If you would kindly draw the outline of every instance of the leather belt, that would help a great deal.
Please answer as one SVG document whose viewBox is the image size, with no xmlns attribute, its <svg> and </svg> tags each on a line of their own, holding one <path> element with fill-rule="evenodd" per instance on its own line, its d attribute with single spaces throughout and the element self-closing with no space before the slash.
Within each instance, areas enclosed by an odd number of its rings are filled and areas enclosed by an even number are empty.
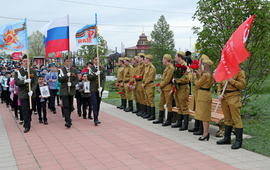
<svg viewBox="0 0 270 170">
<path fill-rule="evenodd" d="M 210 88 L 204 88 L 200 87 L 199 89 L 201 90 L 210 91 Z"/>
<path fill-rule="evenodd" d="M 124 83 L 128 83 L 130 81 L 128 80 L 129 81 L 124 81 Z"/>
<path fill-rule="evenodd" d="M 118 83 L 122 83 L 124 81 L 118 81 Z"/>
<path fill-rule="evenodd" d="M 231 90 L 225 90 L 225 93 L 230 93 L 239 91 L 240 90 L 235 90 L 229 91 Z"/>
<path fill-rule="evenodd" d="M 137 80 L 138 82 L 143 80 L 141 79 Z"/>
</svg>

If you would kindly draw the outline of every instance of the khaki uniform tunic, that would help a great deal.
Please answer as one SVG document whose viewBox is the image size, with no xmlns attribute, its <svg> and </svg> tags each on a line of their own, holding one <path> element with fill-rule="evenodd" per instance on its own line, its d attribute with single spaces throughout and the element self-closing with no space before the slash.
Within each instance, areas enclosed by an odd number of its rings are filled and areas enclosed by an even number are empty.
<svg viewBox="0 0 270 170">
<path fill-rule="evenodd" d="M 123 86 L 120 85 L 123 84 L 123 80 L 124 70 L 125 66 L 123 65 L 119 67 L 117 75 L 117 83 L 119 83 L 119 86 L 116 88 L 118 88 L 118 92 L 122 92 L 122 94 L 120 94 L 121 99 L 125 99 L 125 95 L 124 91 L 125 93 Z"/>
<path fill-rule="evenodd" d="M 146 101 L 145 96 L 145 91 L 143 87 L 142 89 L 143 79 L 145 76 L 145 66 L 143 62 L 139 64 L 138 69 L 139 70 L 137 76 L 136 74 L 137 78 L 136 80 L 137 84 L 136 89 L 137 89 L 138 95 L 139 97 L 138 102 L 141 104 L 145 105 L 146 102 L 145 99 Z M 142 76 L 142 79 L 139 80 L 138 77 L 141 76 Z"/>
<path fill-rule="evenodd" d="M 209 89 L 213 86 L 214 81 L 213 77 L 209 74 L 203 74 L 196 84 L 196 88 L 198 88 L 198 95 L 196 101 L 195 119 L 203 121 L 209 121 L 211 120 L 212 94 L 210 90 L 208 91 L 200 89 L 200 88 Z"/>
<path fill-rule="evenodd" d="M 232 119 L 234 123 L 234 124 L 236 128 L 241 128 L 243 127 L 241 117 L 240 110 L 242 105 L 241 102 L 241 94 L 240 90 L 244 90 L 246 86 L 245 76 L 244 71 L 240 70 L 232 79 L 228 84 L 226 88 L 223 96 L 223 100 L 221 101 L 221 105 L 224 116 L 225 121 L 225 125 L 232 126 Z M 218 84 L 218 90 L 217 92 L 218 96 L 221 95 L 224 86 L 226 82 L 226 80 L 219 83 Z"/>
<path fill-rule="evenodd" d="M 175 95 L 174 93 L 174 97 L 178 111 L 178 114 L 188 115 L 189 114 L 188 101 L 190 89 L 189 84 L 188 85 L 189 81 L 188 73 L 185 73 L 182 77 L 175 80 L 178 85 L 179 89 L 177 89 Z M 187 66 L 186 62 L 184 61 L 182 61 L 181 64 Z"/>
<path fill-rule="evenodd" d="M 170 94 L 169 94 L 172 88 L 172 84 L 173 72 L 174 68 L 173 68 L 172 64 L 169 64 L 165 66 L 165 71 L 164 69 L 162 80 L 160 86 L 161 91 L 162 89 L 162 93 L 160 94 L 159 109 L 161 111 L 165 111 L 164 106 L 165 103 L 168 110 L 168 112 L 172 112 L 172 99 Z"/>
<path fill-rule="evenodd" d="M 154 82 L 156 75 L 156 70 L 155 66 L 151 63 L 147 65 L 145 65 L 145 73 L 143 78 L 144 90 L 146 100 L 145 101 L 147 105 L 147 106 L 154 107 L 155 107 L 155 103 L 154 99 L 155 95 L 154 93 L 155 89 L 155 85 Z"/>
<path fill-rule="evenodd" d="M 136 78 L 133 78 L 134 75 L 135 76 L 137 77 L 139 73 L 139 68 L 140 68 L 138 64 L 135 66 L 134 65 L 133 72 L 133 76 L 132 75 L 133 80 L 132 78 L 133 83 L 133 87 L 135 87 L 135 89 L 133 91 L 133 95 L 136 102 L 136 103 L 139 102 L 140 98 L 138 91 L 138 86 Z"/>
<path fill-rule="evenodd" d="M 193 92 L 192 98 L 190 102 L 189 109 L 193 111 L 195 111 L 196 107 L 196 101 L 198 93 L 198 88 L 197 90 L 196 85 L 199 79 L 201 74 L 199 70 L 198 75 L 199 76 L 193 76 L 191 72 L 189 74 L 190 80 L 192 84 L 192 94 Z"/>
<path fill-rule="evenodd" d="M 131 93 L 132 90 L 131 90 L 129 86 L 130 86 L 130 83 L 133 79 L 133 75 L 134 75 L 133 71 L 133 67 L 129 64 L 129 65 L 125 67 L 124 72 L 123 81 L 124 85 L 125 97 L 127 100 L 132 100 Z"/>
</svg>

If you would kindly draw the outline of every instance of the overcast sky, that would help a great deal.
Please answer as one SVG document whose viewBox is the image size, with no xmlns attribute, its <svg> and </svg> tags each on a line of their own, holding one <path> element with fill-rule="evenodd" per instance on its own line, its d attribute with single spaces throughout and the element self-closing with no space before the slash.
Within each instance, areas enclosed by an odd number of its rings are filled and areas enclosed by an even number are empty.
<svg viewBox="0 0 270 170">
<path fill-rule="evenodd" d="M 77 30 L 88 24 L 93 24 L 95 21 L 95 12 L 98 16 L 98 26 L 100 35 L 102 35 L 107 42 L 109 49 L 115 50 L 115 46 L 121 53 L 121 44 L 122 42 L 125 48 L 135 46 L 143 30 L 148 37 L 153 29 L 153 25 L 157 22 L 161 15 L 164 15 L 171 29 L 174 33 L 175 43 L 175 48 L 178 50 L 189 50 L 193 51 L 197 36 L 193 34 L 192 26 L 200 26 L 200 22 L 191 20 L 194 12 L 195 12 L 198 0 L 172 0 L 168 1 L 162 0 L 138 0 L 134 1 L 120 0 L 40 0 L 14 0 L 10 1 L 6 0 L 1 0 L 0 21 L 0 26 L 19 21 L 20 20 L 11 18 L 28 18 L 28 35 L 30 35 L 33 31 L 41 29 L 47 22 L 43 21 L 50 21 L 56 18 L 65 17 L 68 13 L 70 20 L 70 47 L 72 51 L 78 49 L 75 40 L 75 34 Z"/>
</svg>

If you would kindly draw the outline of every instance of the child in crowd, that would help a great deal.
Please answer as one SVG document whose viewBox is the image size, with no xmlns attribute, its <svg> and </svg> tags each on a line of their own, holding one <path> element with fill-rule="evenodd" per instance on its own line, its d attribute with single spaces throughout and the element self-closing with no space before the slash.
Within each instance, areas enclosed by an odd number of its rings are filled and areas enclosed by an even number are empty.
<svg viewBox="0 0 270 170">
<path fill-rule="evenodd" d="M 46 125 L 48 124 L 47 119 L 46 108 L 47 98 L 42 97 L 40 90 L 40 87 L 46 86 L 46 82 L 45 84 L 44 79 L 45 75 L 44 74 L 40 74 L 38 78 L 38 84 L 36 90 L 36 98 L 38 114 L 39 119 L 39 123 L 44 123 Z M 42 118 L 41 108 L 43 111 L 43 116 Z M 43 121 L 42 119 L 43 117 Z"/>
<path fill-rule="evenodd" d="M 5 73 L 5 77 L 2 78 L 2 82 L 1 83 L 3 91 L 2 92 L 4 96 L 4 98 L 6 102 L 6 107 L 9 107 L 10 99 L 9 90 L 10 76 L 10 72 L 6 71 Z"/>
<path fill-rule="evenodd" d="M 81 75 L 83 76 L 83 80 L 79 85 L 79 90 L 82 95 L 83 111 L 83 119 L 87 119 L 87 112 L 86 110 L 88 105 L 89 107 L 88 118 L 91 119 L 92 119 L 91 113 L 92 111 L 91 104 L 91 100 L 90 85 L 90 81 L 88 81 L 87 77 L 87 73 L 85 72 Z"/>
</svg>

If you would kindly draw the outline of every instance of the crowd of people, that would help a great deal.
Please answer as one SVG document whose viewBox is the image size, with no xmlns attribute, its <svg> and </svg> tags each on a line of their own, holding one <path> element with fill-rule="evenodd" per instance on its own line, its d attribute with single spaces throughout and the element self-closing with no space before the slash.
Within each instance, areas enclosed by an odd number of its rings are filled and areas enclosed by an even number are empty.
<svg viewBox="0 0 270 170">
<path fill-rule="evenodd" d="M 98 66 L 98 58 L 94 56 L 93 63 L 89 62 L 83 73 L 78 69 L 71 67 L 71 60 L 67 57 L 64 59 L 62 67 L 58 68 L 55 63 L 51 63 L 46 66 L 42 65 L 38 66 L 34 65 L 29 66 L 27 57 L 25 54 L 19 62 L 9 61 L 5 61 L 3 57 L 0 58 L 0 63 L 1 73 L 0 77 L 1 85 L 1 103 L 4 104 L 14 112 L 14 116 L 24 128 L 24 133 L 30 132 L 32 117 L 32 112 L 38 116 L 39 123 L 47 125 L 49 124 L 47 116 L 47 108 L 54 114 L 56 114 L 57 106 L 61 107 L 62 116 L 65 120 L 65 125 L 68 129 L 72 126 L 71 112 L 75 110 L 72 102 L 75 95 L 77 102 L 77 111 L 79 116 L 83 115 L 83 120 L 86 119 L 88 109 L 88 119 L 94 119 L 94 124 L 97 125 L 101 123 L 98 118 L 100 106 L 101 96 L 104 89 L 105 81 L 105 70 L 103 66 Z M 99 87 L 98 79 L 100 79 L 100 85 Z M 90 115 L 93 111 L 93 117 Z M 81 110 L 83 110 L 83 114 L 82 114 Z"/>
<path fill-rule="evenodd" d="M 162 126 L 171 126 L 173 128 L 177 128 L 181 131 L 187 130 L 195 135 L 202 135 L 197 139 L 201 141 L 209 140 L 210 136 L 209 131 L 209 123 L 211 119 L 212 95 L 211 88 L 214 83 L 214 78 L 212 68 L 213 63 L 207 55 L 203 54 L 199 60 L 192 61 L 191 56 L 191 52 L 178 51 L 173 62 L 171 55 L 165 54 L 162 61 L 165 68 L 163 73 L 161 82 L 155 85 L 156 73 L 156 67 L 151 63 L 153 60 L 153 55 L 140 53 L 136 56 L 132 58 L 132 66 L 129 57 L 119 58 L 118 63 L 119 67 L 117 77 L 117 84 L 118 90 L 121 97 L 121 105 L 116 108 L 122 109 L 126 112 L 131 112 L 141 117 L 150 121 L 154 120 L 152 124 L 162 124 Z M 224 139 L 217 141 L 217 144 L 231 144 L 231 135 L 233 124 L 235 128 L 236 140 L 231 149 L 239 149 L 242 145 L 243 127 L 240 113 L 241 105 L 241 90 L 244 90 L 246 85 L 244 72 L 240 70 L 238 74 L 227 80 L 218 83 L 218 88 L 217 92 L 224 115 L 225 123 L 225 130 Z M 158 87 L 160 93 L 158 118 L 155 117 L 155 102 L 154 100 L 156 87 Z M 195 122 L 193 128 L 188 129 L 189 119 L 189 110 L 195 111 Z M 172 125 L 173 114 L 172 109 L 175 104 L 178 110 L 178 115 L 176 123 Z M 228 85 L 222 97 L 221 94 L 226 81 L 228 81 Z M 188 104 L 189 95 L 191 94 L 191 89 L 193 94 L 190 104 Z M 136 105 L 136 109 L 133 108 L 132 91 Z M 165 106 L 166 106 L 168 113 L 165 121 Z"/>
<path fill-rule="evenodd" d="M 161 83 L 155 84 L 156 74 L 156 68 L 152 63 L 154 57 L 150 54 L 146 54 L 140 53 L 132 58 L 124 57 L 118 59 L 117 87 L 121 98 L 121 105 L 116 108 L 122 109 L 126 112 L 131 112 L 156 124 L 177 128 L 181 131 L 187 130 L 195 135 L 202 135 L 197 139 L 201 141 L 209 140 L 209 123 L 211 119 L 212 91 L 210 90 L 214 83 L 214 78 L 212 68 L 213 63 L 207 55 L 203 54 L 199 60 L 191 61 L 191 52 L 186 52 L 180 51 L 175 55 L 174 62 L 170 54 L 165 54 L 162 61 L 165 68 L 163 73 Z M 50 63 L 47 67 L 42 65 L 38 68 L 36 65 L 28 66 L 28 60 L 25 54 L 19 62 L 6 62 L 0 57 L 1 77 L 1 103 L 11 108 L 14 112 L 14 116 L 25 129 L 24 133 L 30 132 L 32 117 L 32 112 L 38 115 L 39 122 L 48 125 L 47 112 L 47 107 L 52 113 L 56 114 L 56 104 L 61 107 L 62 116 L 65 120 L 65 126 L 69 129 L 72 125 L 71 112 L 75 110 L 73 103 L 74 96 L 76 98 L 77 108 L 77 114 L 84 119 L 94 119 L 94 124 L 97 125 L 101 123 L 98 118 L 102 93 L 104 89 L 106 69 L 98 64 L 98 59 L 95 55 L 93 62 L 88 62 L 86 68 L 81 71 L 71 66 L 71 60 L 66 57 L 63 61 L 63 66 L 59 67 L 54 63 Z M 240 148 L 242 144 L 243 129 L 240 112 L 241 106 L 241 90 L 245 89 L 245 76 L 244 72 L 240 70 L 238 74 L 228 80 L 228 85 L 222 97 L 221 94 L 226 81 L 219 82 L 217 92 L 224 115 L 225 123 L 225 130 L 224 139 L 217 141 L 217 144 L 231 144 L 231 135 L 233 124 L 235 127 L 236 140 L 231 148 L 236 149 Z M 158 118 L 156 120 L 155 107 L 155 88 L 158 88 L 160 93 Z M 189 121 L 189 110 L 195 111 L 195 122 L 193 128 L 188 129 Z M 178 115 L 176 123 L 172 125 L 173 114 L 172 109 L 175 105 L 178 110 Z M 191 90 L 193 95 L 190 103 L 188 106 L 188 100 Z M 136 110 L 133 106 L 132 92 L 136 103 Z M 165 104 L 168 111 L 165 121 Z"/>
</svg>

